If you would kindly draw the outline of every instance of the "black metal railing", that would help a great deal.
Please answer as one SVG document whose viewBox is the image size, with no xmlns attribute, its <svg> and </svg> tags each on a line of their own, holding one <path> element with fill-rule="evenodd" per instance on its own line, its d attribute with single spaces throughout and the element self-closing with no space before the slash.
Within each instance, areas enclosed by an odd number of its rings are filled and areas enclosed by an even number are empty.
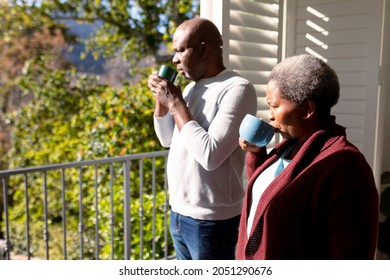
<svg viewBox="0 0 390 280">
<path fill-rule="evenodd" d="M 2 204 L 0 224 L 0 246 L 5 259 L 13 259 L 14 254 L 23 254 L 25 258 L 58 259 L 170 259 L 172 254 L 172 248 L 168 232 L 168 223 L 169 209 L 167 201 L 167 185 L 165 177 L 165 168 L 168 151 L 159 151 L 125 156 L 10 170 L 0 171 L 0 183 L 2 187 Z"/>
</svg>

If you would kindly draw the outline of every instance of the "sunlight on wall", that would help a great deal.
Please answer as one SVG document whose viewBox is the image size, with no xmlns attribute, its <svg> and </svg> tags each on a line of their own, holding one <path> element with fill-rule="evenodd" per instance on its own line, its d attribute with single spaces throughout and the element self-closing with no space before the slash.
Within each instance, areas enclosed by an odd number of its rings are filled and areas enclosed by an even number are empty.
<svg viewBox="0 0 390 280">
<path fill-rule="evenodd" d="M 315 31 L 325 36 L 329 36 L 329 31 L 312 21 L 307 19 L 306 24 L 306 25 Z M 311 34 L 310 33 L 306 33 L 305 38 L 325 50 L 327 50 L 329 46 L 322 41 Z M 307 10 L 307 11 L 319 19 L 320 19 L 325 22 L 329 22 L 330 18 L 326 16 L 317 10 L 309 6 L 308 5 Z M 323 56 L 309 47 L 305 47 L 305 51 L 308 53 L 320 58 L 326 62 L 327 62 L 327 59 Z"/>
</svg>

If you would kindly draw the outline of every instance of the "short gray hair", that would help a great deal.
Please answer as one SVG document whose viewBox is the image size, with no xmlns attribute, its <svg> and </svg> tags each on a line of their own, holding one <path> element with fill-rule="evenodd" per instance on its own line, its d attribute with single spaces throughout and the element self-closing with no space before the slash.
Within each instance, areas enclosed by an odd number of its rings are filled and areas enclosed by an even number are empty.
<svg viewBox="0 0 390 280">
<path fill-rule="evenodd" d="M 279 89 L 282 98 L 284 98 L 298 105 L 301 105 L 310 100 L 315 102 L 319 115 L 329 115 L 331 109 L 338 101 L 340 93 L 340 87 L 337 75 L 333 69 L 326 63 L 322 60 L 312 55 L 303 54 L 301 55 L 293 56 L 285 59 L 274 67 L 269 76 L 269 81 L 273 80 Z"/>
</svg>

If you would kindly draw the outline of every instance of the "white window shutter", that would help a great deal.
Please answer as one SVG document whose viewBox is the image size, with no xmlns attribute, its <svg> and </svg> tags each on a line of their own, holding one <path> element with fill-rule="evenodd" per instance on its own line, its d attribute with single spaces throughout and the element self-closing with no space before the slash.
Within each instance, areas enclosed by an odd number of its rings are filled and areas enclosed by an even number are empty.
<svg viewBox="0 0 390 280">
<path fill-rule="evenodd" d="M 378 125 L 377 119 L 379 100 L 379 70 L 381 52 L 382 20 L 383 0 L 366 1 L 362 0 L 347 1 L 307 0 L 297 0 L 295 10 L 295 38 L 294 53 L 310 53 L 322 58 L 334 68 L 338 75 L 341 87 L 339 103 L 331 110 L 337 118 L 337 122 L 346 127 L 348 139 L 360 149 L 373 169 L 377 179 L 380 171 L 376 159 L 375 149 L 379 143 L 376 136 Z"/>
<path fill-rule="evenodd" d="M 200 16 L 212 20 L 218 27 L 221 31 L 224 43 L 224 62 L 227 67 L 234 70 L 246 78 L 254 84 L 258 98 L 258 107 L 257 116 L 267 120 L 269 108 L 265 101 L 265 88 L 267 79 L 270 71 L 280 60 L 281 31 L 280 8 L 278 0 L 216 0 L 211 1 L 207 0 L 201 2 L 201 12 Z"/>
<path fill-rule="evenodd" d="M 275 64 L 286 56 L 304 53 L 309 53 L 317 56 L 328 62 L 338 74 L 341 86 L 341 94 L 339 102 L 332 111 L 339 123 L 347 128 L 348 139 L 360 149 L 373 169 L 376 178 L 380 178 L 383 140 L 383 124 L 384 106 L 380 106 L 384 99 L 380 95 L 380 66 L 382 62 L 383 48 L 381 51 L 382 36 L 384 0 L 279 0 L 201 0 L 201 15 L 215 22 L 222 32 L 224 43 L 224 59 L 226 66 L 237 71 L 252 82 L 256 87 L 258 99 L 258 116 L 268 120 L 268 107 L 265 101 L 265 84 L 270 70 Z"/>
</svg>

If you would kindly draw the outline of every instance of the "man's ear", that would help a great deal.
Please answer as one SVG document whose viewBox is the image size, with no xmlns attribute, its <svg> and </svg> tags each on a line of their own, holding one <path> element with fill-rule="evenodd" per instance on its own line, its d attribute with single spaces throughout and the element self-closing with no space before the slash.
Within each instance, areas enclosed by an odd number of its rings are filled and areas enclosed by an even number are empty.
<svg viewBox="0 0 390 280">
<path fill-rule="evenodd" d="M 209 49 L 209 45 L 205 42 L 201 42 L 200 47 L 203 57 L 207 57 L 208 54 L 210 50 Z"/>
<path fill-rule="evenodd" d="M 303 119 L 308 119 L 312 117 L 316 111 L 316 105 L 314 101 L 310 100 L 304 104 L 303 115 Z"/>
</svg>

